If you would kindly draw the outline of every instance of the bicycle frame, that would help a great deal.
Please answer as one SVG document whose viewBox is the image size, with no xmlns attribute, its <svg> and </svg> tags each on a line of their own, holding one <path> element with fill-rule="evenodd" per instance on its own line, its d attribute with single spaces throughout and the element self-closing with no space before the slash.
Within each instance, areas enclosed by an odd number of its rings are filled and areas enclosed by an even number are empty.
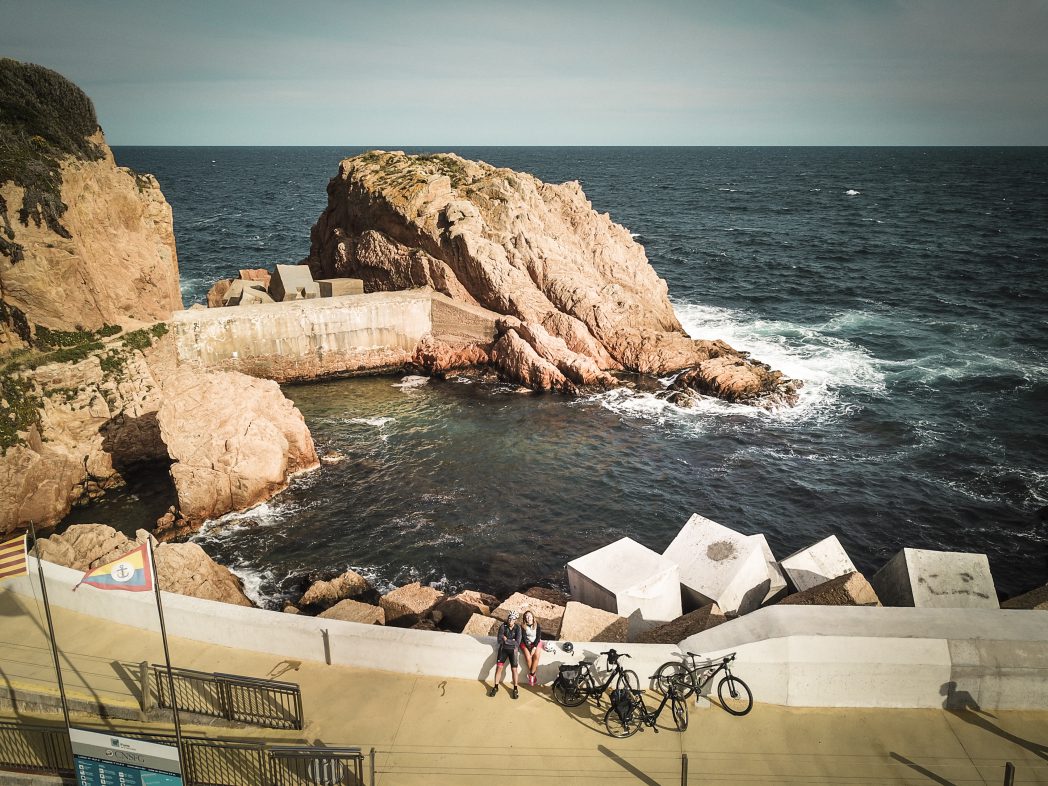
<svg viewBox="0 0 1048 786">
<path fill-rule="evenodd" d="M 589 697 L 595 697 L 597 706 L 601 707 L 601 700 L 603 695 L 616 679 L 626 683 L 627 687 L 631 689 L 623 673 L 625 671 L 619 659 L 623 657 L 630 657 L 626 654 L 622 653 L 618 655 L 615 666 L 609 673 L 603 684 L 598 684 L 594 687 L 590 687 L 586 684 L 581 685 L 584 693 Z M 583 661 L 580 665 L 585 669 L 585 676 L 593 678 L 592 668 L 595 662 L 591 663 Z M 583 683 L 583 675 L 580 674 L 580 683 Z"/>
<path fill-rule="evenodd" d="M 736 655 L 725 656 L 719 664 L 705 675 L 700 681 L 700 674 L 711 668 L 712 663 L 707 663 L 700 666 L 694 663 L 698 656 L 688 653 L 688 658 L 692 661 L 692 665 L 689 670 L 696 693 L 701 693 L 704 688 L 710 683 L 719 672 L 724 671 L 726 675 L 731 676 L 730 664 Z"/>
</svg>

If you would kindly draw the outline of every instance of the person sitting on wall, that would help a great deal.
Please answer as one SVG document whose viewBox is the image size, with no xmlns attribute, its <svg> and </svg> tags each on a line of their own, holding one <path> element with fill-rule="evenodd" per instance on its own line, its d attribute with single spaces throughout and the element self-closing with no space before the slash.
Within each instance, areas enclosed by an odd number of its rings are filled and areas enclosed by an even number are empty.
<svg viewBox="0 0 1048 786">
<path fill-rule="evenodd" d="M 523 615 L 521 627 L 521 641 L 520 648 L 523 652 L 524 660 L 528 670 L 528 685 L 533 686 L 537 685 L 537 670 L 542 650 L 541 633 L 541 628 L 531 610 L 526 610 Z"/>
<path fill-rule="evenodd" d="M 488 696 L 493 698 L 497 694 L 507 660 L 510 662 L 512 677 L 512 687 L 511 698 L 518 699 L 518 649 L 521 645 L 522 637 L 521 627 L 517 623 L 518 615 L 517 611 L 510 611 L 506 622 L 502 623 L 498 630 L 496 639 L 497 653 L 497 664 L 494 679 L 494 684 L 488 691 Z"/>
</svg>

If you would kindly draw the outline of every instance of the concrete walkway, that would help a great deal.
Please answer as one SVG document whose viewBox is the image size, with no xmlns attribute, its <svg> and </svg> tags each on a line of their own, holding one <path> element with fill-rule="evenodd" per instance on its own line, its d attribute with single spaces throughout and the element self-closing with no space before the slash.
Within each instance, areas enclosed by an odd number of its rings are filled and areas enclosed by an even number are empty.
<svg viewBox="0 0 1048 786">
<path fill-rule="evenodd" d="M 1048 783 L 1048 713 L 914 710 L 799 709 L 757 704 L 748 716 L 737 718 L 708 703 L 689 701 L 690 723 L 684 735 L 672 730 L 668 710 L 660 721 L 660 734 L 648 729 L 624 741 L 607 736 L 600 720 L 604 714 L 590 703 L 569 711 L 554 703 L 547 688 L 521 688 L 520 700 L 513 701 L 506 690 L 488 699 L 485 685 L 475 681 L 439 679 L 283 660 L 256 653 L 172 638 L 172 660 L 179 667 L 293 681 L 301 686 L 307 725 L 303 732 L 192 727 L 186 731 L 207 736 L 250 737 L 286 744 L 298 741 L 375 748 L 378 785 L 523 783 L 526 778 L 554 779 L 557 785 L 610 783 L 681 784 L 681 753 L 688 753 L 690 784 L 1002 784 L 1007 760 L 1016 764 L 1016 784 Z M 160 635 L 53 608 L 67 691 L 75 699 L 138 708 L 137 663 L 164 663 Z M 0 589 L 0 700 L 18 691 L 55 692 L 55 680 L 42 610 L 34 600 Z M 74 723 L 129 729 L 142 726 L 77 714 Z M 40 714 L 7 708 L 0 716 L 39 723 Z"/>
</svg>

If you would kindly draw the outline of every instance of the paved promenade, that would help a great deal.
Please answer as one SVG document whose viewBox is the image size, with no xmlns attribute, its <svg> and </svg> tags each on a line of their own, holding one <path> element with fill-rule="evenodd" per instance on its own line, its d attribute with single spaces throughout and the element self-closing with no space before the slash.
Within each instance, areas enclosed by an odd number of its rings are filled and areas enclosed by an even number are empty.
<svg viewBox="0 0 1048 786">
<path fill-rule="evenodd" d="M 547 688 L 521 688 L 520 700 L 513 701 L 506 690 L 489 699 L 481 682 L 420 677 L 297 661 L 177 639 L 170 640 L 174 666 L 294 681 L 301 686 L 307 725 L 301 732 L 190 726 L 186 731 L 210 736 L 253 737 L 286 744 L 300 742 L 375 748 L 378 785 L 523 783 L 528 778 L 550 779 L 558 786 L 607 783 L 680 784 L 682 753 L 688 753 L 690 784 L 1002 784 L 1007 760 L 1016 764 L 1016 783 L 1048 783 L 1048 713 L 917 710 L 796 709 L 757 703 L 749 716 L 734 718 L 715 705 L 690 703 L 690 725 L 683 735 L 671 729 L 668 710 L 657 735 L 650 728 L 625 741 L 608 737 L 601 723 L 602 712 L 590 703 L 570 711 L 554 703 Z M 73 698 L 133 709 L 138 707 L 137 663 L 163 663 L 160 635 L 100 621 L 58 608 L 53 610 L 68 692 Z M 0 699 L 17 692 L 56 692 L 43 612 L 36 602 L 0 588 Z M 76 714 L 73 722 L 119 729 L 142 728 L 133 723 Z M 2 708 L 0 717 L 39 722 L 39 714 Z"/>
</svg>

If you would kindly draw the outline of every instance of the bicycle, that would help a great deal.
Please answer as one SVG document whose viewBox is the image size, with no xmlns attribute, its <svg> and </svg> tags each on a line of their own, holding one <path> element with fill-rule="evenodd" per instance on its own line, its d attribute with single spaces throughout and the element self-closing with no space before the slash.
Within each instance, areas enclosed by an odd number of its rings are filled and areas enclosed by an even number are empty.
<svg viewBox="0 0 1048 786">
<path fill-rule="evenodd" d="M 650 711 L 644 703 L 642 690 L 619 690 L 612 691 L 612 703 L 604 717 L 604 724 L 609 734 L 614 737 L 623 738 L 631 736 L 646 726 L 658 733 L 657 721 L 668 702 L 671 706 L 671 713 L 677 732 L 684 732 L 688 724 L 688 712 L 683 692 L 689 686 L 681 680 L 671 680 L 670 685 L 663 695 L 662 701 L 654 711 Z M 651 679 L 658 679 L 656 674 Z"/>
<path fill-rule="evenodd" d="M 607 663 L 611 669 L 603 683 L 598 683 L 592 671 L 596 661 L 585 661 L 572 665 L 562 665 L 552 687 L 553 698 L 561 705 L 567 707 L 576 707 L 585 702 L 588 697 L 595 696 L 597 707 L 601 706 L 601 696 L 615 680 L 615 689 L 624 688 L 634 690 L 639 689 L 639 678 L 636 672 L 623 668 L 618 659 L 631 657 L 625 653 L 619 653 L 613 649 L 599 654 L 607 657 Z"/>
<path fill-rule="evenodd" d="M 724 675 L 717 686 L 717 694 L 723 709 L 735 716 L 743 716 L 751 710 L 753 705 L 752 693 L 746 683 L 732 674 L 730 665 L 736 658 L 737 653 L 731 653 L 721 658 L 719 664 L 713 659 L 697 662 L 701 655 L 687 651 L 686 656 L 691 662 L 690 667 L 681 662 L 674 661 L 668 662 L 659 667 L 654 678 L 660 692 L 667 693 L 672 686 L 684 687 L 683 696 L 684 700 L 696 692 L 701 692 L 719 672 L 724 671 Z"/>
</svg>

